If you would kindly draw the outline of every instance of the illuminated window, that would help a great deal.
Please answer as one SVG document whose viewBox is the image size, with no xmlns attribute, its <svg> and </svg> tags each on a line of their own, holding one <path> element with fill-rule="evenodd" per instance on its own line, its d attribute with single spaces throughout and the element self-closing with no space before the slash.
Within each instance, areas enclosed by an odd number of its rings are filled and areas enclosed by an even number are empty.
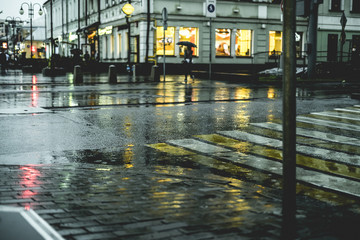
<svg viewBox="0 0 360 240">
<path fill-rule="evenodd" d="M 166 31 L 165 29 L 165 55 L 175 55 L 175 45 L 174 41 L 175 35 L 175 27 L 168 27 Z M 164 32 L 163 27 L 157 27 L 156 36 L 156 54 L 159 55 L 163 55 L 164 53 Z"/>
<path fill-rule="evenodd" d="M 235 42 L 235 50 L 236 56 L 250 56 L 251 54 L 251 49 L 252 35 L 252 31 L 250 30 L 238 30 L 236 31 Z"/>
<path fill-rule="evenodd" d="M 269 34 L 269 55 L 272 56 L 280 55 L 282 50 L 282 32 L 280 31 L 270 31 Z"/>
<path fill-rule="evenodd" d="M 121 57 L 122 43 L 121 45 L 122 38 L 121 34 L 118 34 L 117 42 L 118 50 L 118 55 L 119 59 Z"/>
<path fill-rule="evenodd" d="M 114 58 L 114 52 L 115 54 L 114 46 L 115 42 L 114 41 L 114 37 L 112 34 L 110 37 L 110 53 L 112 58 Z"/>
<path fill-rule="evenodd" d="M 180 27 L 179 32 L 179 41 L 188 41 L 193 43 L 198 46 L 198 41 L 199 37 L 198 32 L 198 28 L 192 28 L 184 27 Z M 183 46 L 179 46 L 180 48 L 180 55 L 184 56 L 185 47 Z M 193 54 L 194 56 L 198 56 L 198 48 L 193 48 Z"/>
<path fill-rule="evenodd" d="M 231 30 L 229 29 L 216 29 L 215 35 L 216 34 L 215 40 L 216 52 L 216 56 L 230 56 L 230 46 Z"/>
</svg>

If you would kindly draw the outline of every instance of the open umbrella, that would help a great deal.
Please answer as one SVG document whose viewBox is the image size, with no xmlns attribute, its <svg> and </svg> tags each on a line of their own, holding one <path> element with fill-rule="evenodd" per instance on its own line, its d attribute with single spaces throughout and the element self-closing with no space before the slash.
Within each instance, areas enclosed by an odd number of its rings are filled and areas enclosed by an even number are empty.
<svg viewBox="0 0 360 240">
<path fill-rule="evenodd" d="M 181 41 L 177 43 L 177 45 L 181 45 L 191 47 L 196 47 L 197 48 L 196 44 L 193 43 L 188 41 Z"/>
</svg>

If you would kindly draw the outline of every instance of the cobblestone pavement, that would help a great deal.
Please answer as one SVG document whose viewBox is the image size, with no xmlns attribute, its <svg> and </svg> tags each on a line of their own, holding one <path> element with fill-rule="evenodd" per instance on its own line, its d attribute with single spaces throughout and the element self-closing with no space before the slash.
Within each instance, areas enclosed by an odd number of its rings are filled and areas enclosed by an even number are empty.
<svg viewBox="0 0 360 240">
<path fill-rule="evenodd" d="M 252 182 L 215 175 L 210 170 L 200 178 L 196 176 L 199 170 L 181 167 L 155 166 L 140 171 L 117 166 L 108 166 L 85 164 L 73 164 L 69 165 L 47 165 L 1 166 L 0 205 L 21 206 L 27 209 L 33 209 L 66 239 L 233 239 L 279 239 L 281 231 L 281 193 L 278 189 Z M 306 197 L 298 196 L 298 233 L 301 239 L 344 239 L 360 232 L 356 227 L 359 222 L 354 220 L 357 215 L 341 207 L 331 206 Z M 248 170 L 238 169 L 245 174 L 252 174 L 252 179 L 269 178 L 266 174 L 252 173 Z"/>
</svg>

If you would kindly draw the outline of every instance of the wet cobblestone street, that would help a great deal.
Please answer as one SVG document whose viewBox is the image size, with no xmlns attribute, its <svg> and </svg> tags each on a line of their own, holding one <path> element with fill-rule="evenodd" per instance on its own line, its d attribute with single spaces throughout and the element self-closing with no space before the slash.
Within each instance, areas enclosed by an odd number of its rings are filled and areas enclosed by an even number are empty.
<svg viewBox="0 0 360 240">
<path fill-rule="evenodd" d="M 279 239 L 281 231 L 281 194 L 279 189 L 272 189 L 258 184 L 220 176 L 209 173 L 200 178 L 193 175 L 197 170 L 178 167 L 158 167 L 152 170 L 135 171 L 121 167 L 84 164 L 74 164 L 62 166 L 4 166 L 0 168 L 1 179 L 0 204 L 25 207 L 33 209 L 66 239 L 232 239 Z M 359 230 L 351 227 L 357 223 L 352 221 L 353 213 L 340 211 L 336 214 L 336 208 L 304 197 L 298 197 L 299 206 L 297 217 L 299 222 L 298 231 L 302 239 L 328 239 L 327 236 L 333 239 L 344 239 Z M 335 229 L 326 224 L 340 220 L 348 229 L 340 228 L 340 222 L 338 222 Z M 332 218 L 328 223 L 319 221 L 327 215 Z"/>
<path fill-rule="evenodd" d="M 0 78 L 0 124 L 2 131 L 0 158 L 0 205 L 33 210 L 64 238 L 69 240 L 114 239 L 169 239 L 173 240 L 204 239 L 280 239 L 287 227 L 282 218 L 282 177 L 281 88 L 261 84 L 246 84 L 216 81 L 195 80 L 191 83 L 184 83 L 182 76 L 169 76 L 167 82 L 150 82 L 145 79 L 132 79 L 122 75 L 116 85 L 107 83 L 106 76 L 86 76 L 84 84 L 74 85 L 70 76 L 51 78 L 32 75 L 9 75 Z M 296 226 L 297 239 L 357 239 L 360 234 L 359 171 L 358 113 L 357 100 L 348 98 L 348 90 L 338 89 L 335 82 L 323 89 L 323 85 L 312 88 L 299 88 L 298 127 L 298 170 Z"/>
</svg>

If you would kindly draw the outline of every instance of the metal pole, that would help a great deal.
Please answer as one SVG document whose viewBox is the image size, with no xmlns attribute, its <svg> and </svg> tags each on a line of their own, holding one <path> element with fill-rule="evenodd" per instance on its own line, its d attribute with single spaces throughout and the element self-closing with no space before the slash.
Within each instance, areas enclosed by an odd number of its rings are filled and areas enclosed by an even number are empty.
<svg viewBox="0 0 360 240">
<path fill-rule="evenodd" d="M 209 39 L 210 39 L 209 48 L 209 80 L 211 80 L 212 76 L 211 78 L 212 72 L 212 67 L 211 69 L 212 65 L 212 18 L 210 18 L 209 24 L 210 26 L 209 25 L 210 29 L 210 32 L 209 30 L 210 34 Z"/>
<path fill-rule="evenodd" d="M 128 57 L 127 55 L 128 60 L 127 62 L 129 69 L 129 74 L 128 72 L 129 76 L 131 72 L 131 65 L 130 67 L 131 61 L 131 34 L 130 36 L 131 32 L 131 26 L 129 20 L 129 16 L 126 16 L 126 20 L 128 27 L 128 37 L 127 35 L 128 39 Z"/>
<path fill-rule="evenodd" d="M 31 55 L 30 53 L 31 58 L 30 56 L 31 60 L 33 58 L 32 47 L 33 47 L 32 44 L 33 40 L 32 31 L 32 18 L 30 18 L 30 51 Z"/>
<path fill-rule="evenodd" d="M 309 27 L 309 42 L 310 46 L 308 58 L 308 78 L 314 78 L 315 74 L 316 65 L 317 53 L 317 36 L 318 16 L 318 3 L 315 3 L 315 0 L 311 0 L 310 3 Z"/>
<path fill-rule="evenodd" d="M 78 28 L 77 32 L 78 40 L 78 48 L 80 51 L 80 46 L 81 48 L 80 43 L 80 0 L 78 0 Z"/>
<path fill-rule="evenodd" d="M 163 51 L 163 81 L 165 81 L 165 75 L 166 77 L 165 68 L 165 46 L 166 48 L 165 39 L 166 41 L 165 34 L 165 25 L 163 28 L 163 42 L 164 46 Z"/>
<path fill-rule="evenodd" d="M 54 54 L 54 49 L 53 32 L 53 1 L 51 0 L 50 3 L 50 32 L 51 30 L 50 34 L 51 48 L 51 56 L 50 67 L 52 71 L 54 68 L 53 56 Z"/>
<path fill-rule="evenodd" d="M 282 239 L 295 239 L 296 221 L 295 215 L 296 211 L 296 98 L 295 94 L 296 72 L 296 54 L 295 41 L 296 19 L 296 0 L 286 0 L 284 3 L 283 40 L 284 53 L 283 86 L 283 119 L 283 189 L 282 210 L 283 218 Z"/>
</svg>

